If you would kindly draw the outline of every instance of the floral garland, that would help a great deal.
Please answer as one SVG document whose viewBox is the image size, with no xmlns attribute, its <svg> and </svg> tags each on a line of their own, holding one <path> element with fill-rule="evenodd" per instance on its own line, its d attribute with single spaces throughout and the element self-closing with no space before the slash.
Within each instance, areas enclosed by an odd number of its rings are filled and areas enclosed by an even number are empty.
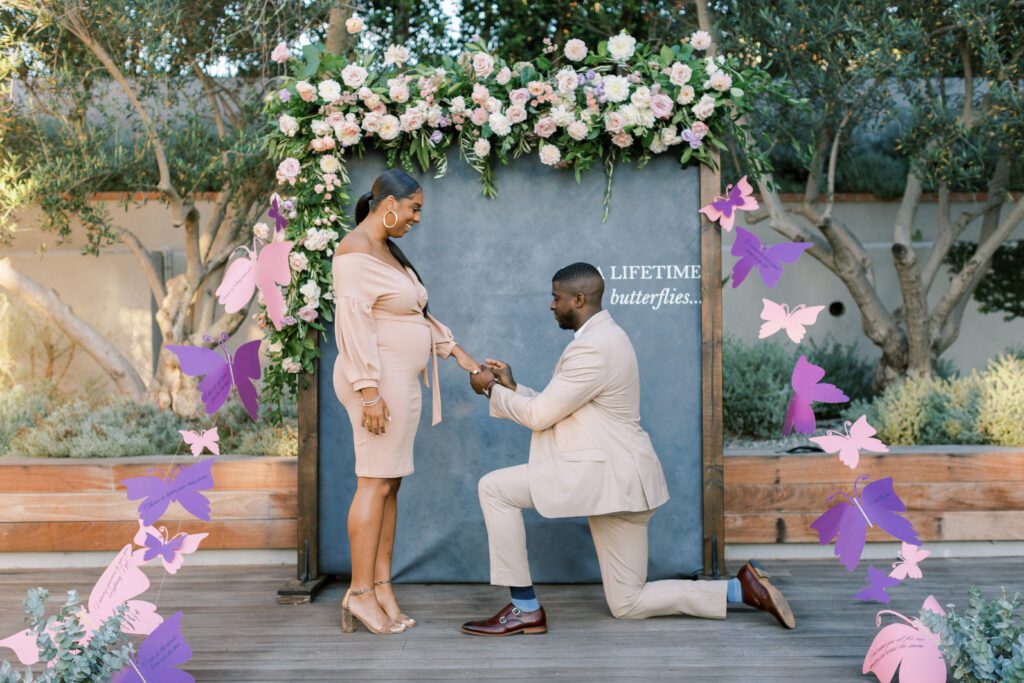
<svg viewBox="0 0 1024 683">
<path fill-rule="evenodd" d="M 273 52 L 274 61 L 292 66 L 280 89 L 266 95 L 266 113 L 275 126 L 268 140 L 289 224 L 275 237 L 263 222 L 253 227 L 257 239 L 291 239 L 295 245 L 290 257 L 292 281 L 286 294 L 290 314 L 279 332 L 268 324 L 265 310 L 255 316 L 268 338 L 263 400 L 273 418 L 287 390 L 295 391 L 298 376 L 311 372 L 318 352 L 316 337 L 332 319 L 331 256 L 342 235 L 350 229 L 347 160 L 371 147 L 384 152 L 388 165 L 443 175 L 447 169 L 447 149 L 456 144 L 461 158 L 481 175 L 483 195 L 496 196 L 494 161 L 504 164 L 535 149 L 542 164 L 573 170 L 577 178 L 599 160 L 606 171 L 605 218 L 616 160 L 645 164 L 654 154 L 677 153 L 681 167 L 695 161 L 712 166 L 728 135 L 740 142 L 754 178 L 767 170 L 767 160 L 746 142 L 751 136 L 742 124 L 751 96 L 774 88 L 765 70 L 744 67 L 735 56 L 707 56 L 712 38 L 699 30 L 680 44 L 653 49 L 624 32 L 600 43 L 594 52 L 580 39 L 570 39 L 560 48 L 545 39 L 544 53 L 531 62 L 507 63 L 476 40 L 458 58 L 411 65 L 409 50 L 401 45 L 344 56 L 325 53 L 320 45 L 306 46 L 298 59 L 283 42 Z M 347 25 L 351 34 L 363 30 L 362 20 L 353 17 Z"/>
</svg>

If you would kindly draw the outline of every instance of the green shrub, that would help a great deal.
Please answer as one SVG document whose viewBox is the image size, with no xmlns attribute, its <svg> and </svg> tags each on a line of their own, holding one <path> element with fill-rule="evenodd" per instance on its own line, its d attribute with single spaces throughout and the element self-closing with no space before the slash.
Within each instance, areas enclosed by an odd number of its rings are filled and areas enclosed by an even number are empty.
<svg viewBox="0 0 1024 683">
<path fill-rule="evenodd" d="M 862 356 L 855 343 L 843 344 L 829 336 L 821 347 L 811 339 L 808 348 L 800 347 L 800 351 L 794 353 L 794 365 L 799 353 L 804 353 L 810 362 L 823 368 L 825 372 L 825 381 L 839 387 L 853 401 L 869 400 L 873 395 L 872 387 L 875 370 L 875 365 Z M 827 404 L 822 403 L 813 405 L 817 419 L 833 419 L 841 417 L 845 412 L 848 404 Z M 788 385 L 789 378 L 788 374 L 785 380 Z"/>
<path fill-rule="evenodd" d="M 980 416 L 980 429 L 985 435 L 990 443 L 1006 446 L 1024 446 L 1024 358 L 1012 355 L 1002 355 L 990 361 L 982 378 L 983 395 Z"/>
<path fill-rule="evenodd" d="M 53 387 L 47 384 L 20 384 L 0 391 L 0 455 L 6 451 L 12 439 L 19 431 L 32 425 L 37 417 L 47 414 L 51 399 L 51 395 Z"/>
<path fill-rule="evenodd" d="M 780 433 L 790 390 L 789 382 L 794 362 L 792 352 L 777 343 L 764 342 L 747 345 L 731 336 L 723 341 L 723 420 L 725 433 L 734 436 L 747 436 L 755 438 L 772 438 Z"/>
<path fill-rule="evenodd" d="M 1024 679 L 1024 620 L 1018 610 L 1021 604 L 1018 593 L 1008 600 L 1004 589 L 1001 599 L 986 601 L 977 587 L 970 587 L 969 592 L 968 609 L 962 614 L 958 614 L 953 605 L 948 605 L 945 617 L 924 609 L 919 616 L 926 627 L 941 638 L 940 648 L 955 679 L 967 683 L 993 682 L 1006 683 L 1021 683 Z"/>
</svg>

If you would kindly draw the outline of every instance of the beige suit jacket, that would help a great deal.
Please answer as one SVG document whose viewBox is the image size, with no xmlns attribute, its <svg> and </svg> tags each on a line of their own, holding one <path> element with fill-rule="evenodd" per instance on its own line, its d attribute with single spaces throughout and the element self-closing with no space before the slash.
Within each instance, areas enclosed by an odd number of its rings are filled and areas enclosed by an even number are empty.
<svg viewBox="0 0 1024 683">
<path fill-rule="evenodd" d="M 496 384 L 490 399 L 491 416 L 510 419 L 533 431 L 528 464 L 530 489 L 537 511 L 545 517 L 568 517 L 651 510 L 665 503 L 669 497 L 663 471 L 648 434 L 641 428 L 639 410 L 639 378 L 636 354 L 628 337 L 605 310 L 590 319 L 584 332 L 566 347 L 546 388 L 539 393 L 520 384 L 515 392 Z"/>
</svg>

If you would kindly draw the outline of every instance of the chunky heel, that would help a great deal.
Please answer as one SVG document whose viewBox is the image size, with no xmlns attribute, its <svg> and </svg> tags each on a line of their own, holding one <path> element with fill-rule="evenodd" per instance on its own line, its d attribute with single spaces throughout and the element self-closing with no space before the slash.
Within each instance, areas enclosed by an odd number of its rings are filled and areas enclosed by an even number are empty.
<svg viewBox="0 0 1024 683">
<path fill-rule="evenodd" d="M 352 614 L 343 603 L 341 610 L 341 631 L 344 633 L 351 633 L 355 632 L 356 628 Z"/>
<path fill-rule="evenodd" d="M 356 591 L 350 590 L 345 595 L 341 604 L 341 632 L 346 633 L 353 633 L 357 627 L 357 623 L 361 624 L 374 635 L 386 635 L 403 633 L 407 627 L 388 618 L 379 629 L 368 623 L 358 614 L 352 612 L 349 606 L 349 600 L 351 596 L 358 596 L 368 593 L 373 589 L 367 589 Z"/>
</svg>

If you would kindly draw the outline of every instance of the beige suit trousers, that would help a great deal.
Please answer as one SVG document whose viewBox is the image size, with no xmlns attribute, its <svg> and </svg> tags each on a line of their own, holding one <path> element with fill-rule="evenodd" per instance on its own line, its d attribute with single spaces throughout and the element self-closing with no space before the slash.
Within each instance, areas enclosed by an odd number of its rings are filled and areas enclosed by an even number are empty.
<svg viewBox="0 0 1024 683">
<path fill-rule="evenodd" d="M 725 619 L 726 613 L 727 581 L 666 580 L 647 582 L 648 552 L 648 523 L 654 511 L 615 513 L 588 517 L 599 564 L 607 603 L 614 617 L 624 619 L 641 619 L 659 615 L 684 614 L 706 618 Z M 479 495 L 488 535 L 492 585 L 528 586 L 533 584 L 529 568 L 523 510 L 534 508 L 529 486 L 527 464 L 489 472 L 479 482 Z"/>
</svg>

